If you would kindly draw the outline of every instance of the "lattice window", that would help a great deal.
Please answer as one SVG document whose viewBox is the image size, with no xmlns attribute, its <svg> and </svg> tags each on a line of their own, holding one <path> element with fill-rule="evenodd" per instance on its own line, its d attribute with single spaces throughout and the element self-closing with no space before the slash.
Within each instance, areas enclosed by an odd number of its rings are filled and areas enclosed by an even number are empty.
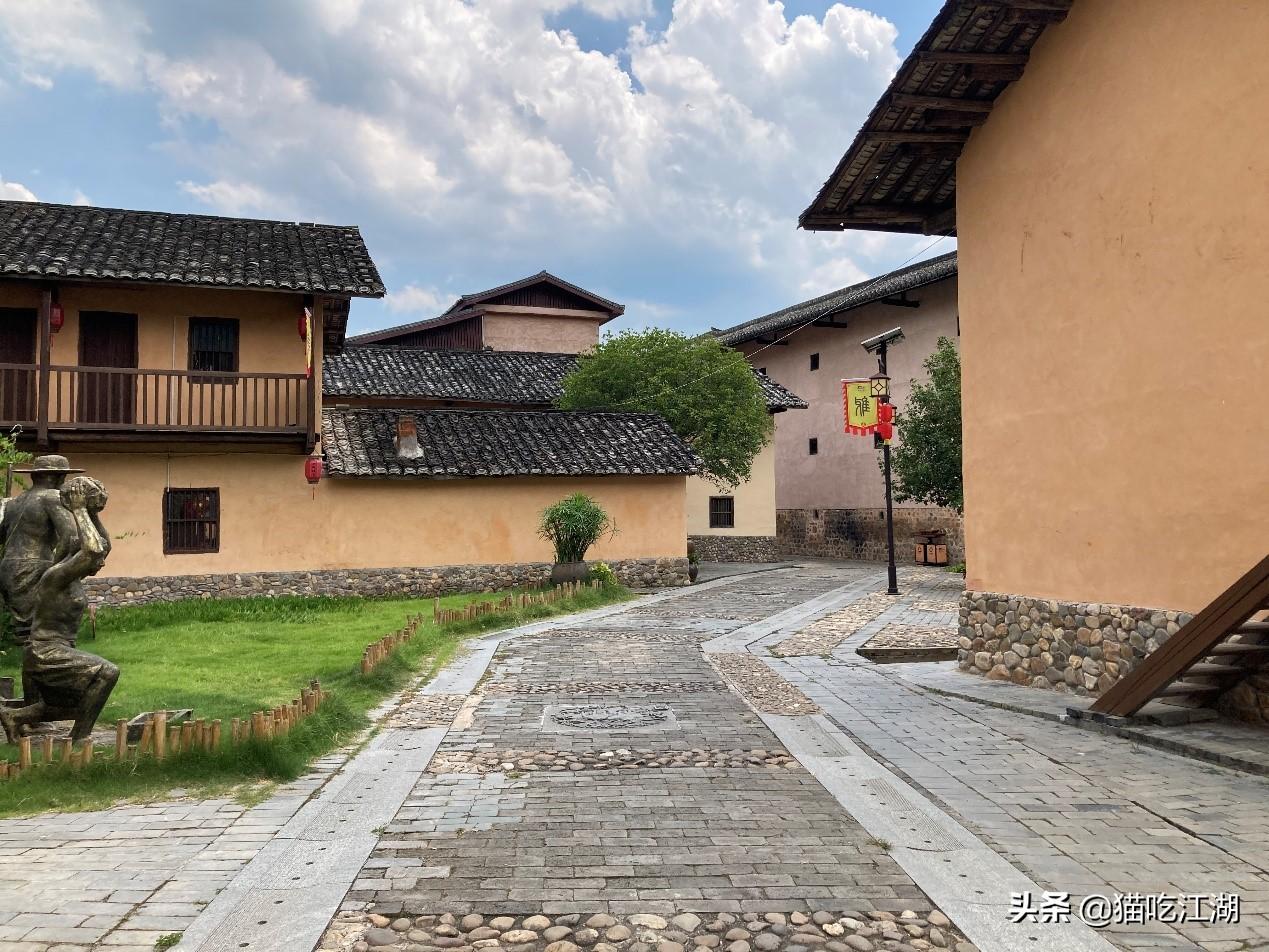
<svg viewBox="0 0 1269 952">
<path fill-rule="evenodd" d="M 709 501 L 709 524 L 711 528 L 734 528 L 734 497 L 711 497 Z"/>
<path fill-rule="evenodd" d="M 220 533 L 219 488 L 201 488 L 197 489 L 166 489 L 164 495 L 164 554 L 214 553 L 219 551 Z"/>
<path fill-rule="evenodd" d="M 189 320 L 189 369 L 193 371 L 217 373 L 236 373 L 239 367 L 239 320 L 230 318 L 212 318 L 196 317 Z"/>
</svg>

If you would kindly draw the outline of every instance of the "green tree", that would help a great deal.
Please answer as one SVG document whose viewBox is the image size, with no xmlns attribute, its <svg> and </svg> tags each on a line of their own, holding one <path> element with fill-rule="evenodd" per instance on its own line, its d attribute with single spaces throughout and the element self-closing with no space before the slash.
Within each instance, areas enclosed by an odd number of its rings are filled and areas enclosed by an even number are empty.
<svg viewBox="0 0 1269 952">
<path fill-rule="evenodd" d="M 923 362 L 929 377 L 927 382 L 914 382 L 907 406 L 895 415 L 899 440 L 891 452 L 896 501 L 925 503 L 963 511 L 961 405 L 961 366 L 958 352 L 953 341 L 946 337 L 940 337 L 935 351 Z"/>
<path fill-rule="evenodd" d="M 704 474 L 720 486 L 734 486 L 749 478 L 752 460 L 771 438 L 773 424 L 755 375 L 743 356 L 710 336 L 690 337 L 663 328 L 609 335 L 596 349 L 580 357 L 578 368 L 564 380 L 560 408 L 572 410 L 590 409 L 654 413 L 662 416 L 679 436 L 689 443 L 704 462 Z"/>
</svg>

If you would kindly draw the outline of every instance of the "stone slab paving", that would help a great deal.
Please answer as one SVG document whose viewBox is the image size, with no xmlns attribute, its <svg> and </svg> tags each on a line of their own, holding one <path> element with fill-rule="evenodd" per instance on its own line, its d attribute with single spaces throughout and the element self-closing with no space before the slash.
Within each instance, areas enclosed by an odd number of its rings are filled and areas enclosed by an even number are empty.
<svg viewBox="0 0 1269 952">
<path fill-rule="evenodd" d="M 1208 721 L 1170 726 L 1138 722 L 1107 724 L 1082 719 L 1077 725 L 1085 729 L 1102 732 L 1185 756 L 1263 776 L 1269 776 L 1269 740 L 1264 729 L 1222 717 Z M 921 687 L 935 692 L 975 701 L 1030 716 L 1068 723 L 1070 709 L 1081 711 L 1090 707 L 1095 699 L 1023 687 L 1006 680 L 993 680 L 967 675 L 954 665 L 930 664 L 896 665 L 895 673 Z"/>
<path fill-rule="evenodd" d="M 278 790 L 267 802 L 248 809 L 229 799 L 178 800 L 97 811 L 0 820 L 0 952 L 69 952 L 101 947 L 128 952 L 151 952 L 158 937 L 186 929 L 209 903 L 283 827 L 329 775 L 337 760 L 322 761 L 309 776 Z"/>
<path fill-rule="evenodd" d="M 1104 933 L 1119 948 L 1237 950 L 1269 947 L 1269 781 L 1164 753 L 1115 737 L 926 690 L 910 673 L 936 665 L 914 666 L 909 670 L 874 665 L 850 651 L 838 650 L 830 657 L 765 658 L 769 664 L 801 689 L 849 739 L 904 779 L 1045 889 L 1070 893 L 1075 901 L 1088 894 L 1240 894 L 1242 920 L 1236 924 L 1152 923 L 1108 927 Z"/>
<path fill-rule="evenodd" d="M 954 948 L 973 949 L 871 834 L 852 819 L 821 783 L 792 758 L 742 694 L 727 690 L 700 647 L 737 631 L 762 637 L 765 623 L 857 581 L 861 571 L 854 566 L 748 577 L 626 612 L 600 623 L 506 641 L 494 655 L 469 724 L 448 732 L 428 773 L 417 784 L 360 872 L 321 947 L 331 949 L 546 949 L 563 952 L 592 947 L 602 952 L 664 952 L 726 947 L 729 952 Z M 732 673 L 737 689 L 795 716 L 797 690 L 778 690 L 747 670 Z M 762 670 L 761 679 L 779 681 L 753 657 L 739 655 Z"/>
</svg>

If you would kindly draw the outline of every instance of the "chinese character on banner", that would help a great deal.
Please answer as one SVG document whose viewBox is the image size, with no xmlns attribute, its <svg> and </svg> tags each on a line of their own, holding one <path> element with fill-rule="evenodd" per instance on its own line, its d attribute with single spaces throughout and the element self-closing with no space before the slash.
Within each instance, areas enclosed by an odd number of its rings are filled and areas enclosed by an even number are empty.
<svg viewBox="0 0 1269 952">
<path fill-rule="evenodd" d="M 873 395 L 870 379 L 847 379 L 842 381 L 845 430 L 846 434 L 866 436 L 876 432 L 878 421 L 878 399 Z"/>
<path fill-rule="evenodd" d="M 303 311 L 303 315 L 304 329 L 303 334 L 305 346 L 306 358 L 306 376 L 311 379 L 313 375 L 313 317 L 311 308 L 305 307 Z"/>
</svg>

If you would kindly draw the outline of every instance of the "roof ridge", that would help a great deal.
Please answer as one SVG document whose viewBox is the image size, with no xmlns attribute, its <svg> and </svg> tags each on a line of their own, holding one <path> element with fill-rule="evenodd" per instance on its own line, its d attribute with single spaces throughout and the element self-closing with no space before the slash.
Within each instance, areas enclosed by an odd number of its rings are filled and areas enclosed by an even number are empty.
<svg viewBox="0 0 1269 952">
<path fill-rule="evenodd" d="M 294 226 L 327 229 L 341 231 L 353 230 L 360 234 L 360 227 L 354 224 L 342 225 L 328 223 L 299 221 L 277 218 L 263 218 L 209 214 L 202 212 L 177 212 L 152 209 L 146 209 L 38 201 L 34 202 L 10 199 L 0 199 L 0 206 L 19 206 L 25 209 L 38 208 L 60 209 L 81 212 L 91 210 L 132 215 L 150 215 L 195 220 L 221 222 L 236 222 Z"/>
</svg>

